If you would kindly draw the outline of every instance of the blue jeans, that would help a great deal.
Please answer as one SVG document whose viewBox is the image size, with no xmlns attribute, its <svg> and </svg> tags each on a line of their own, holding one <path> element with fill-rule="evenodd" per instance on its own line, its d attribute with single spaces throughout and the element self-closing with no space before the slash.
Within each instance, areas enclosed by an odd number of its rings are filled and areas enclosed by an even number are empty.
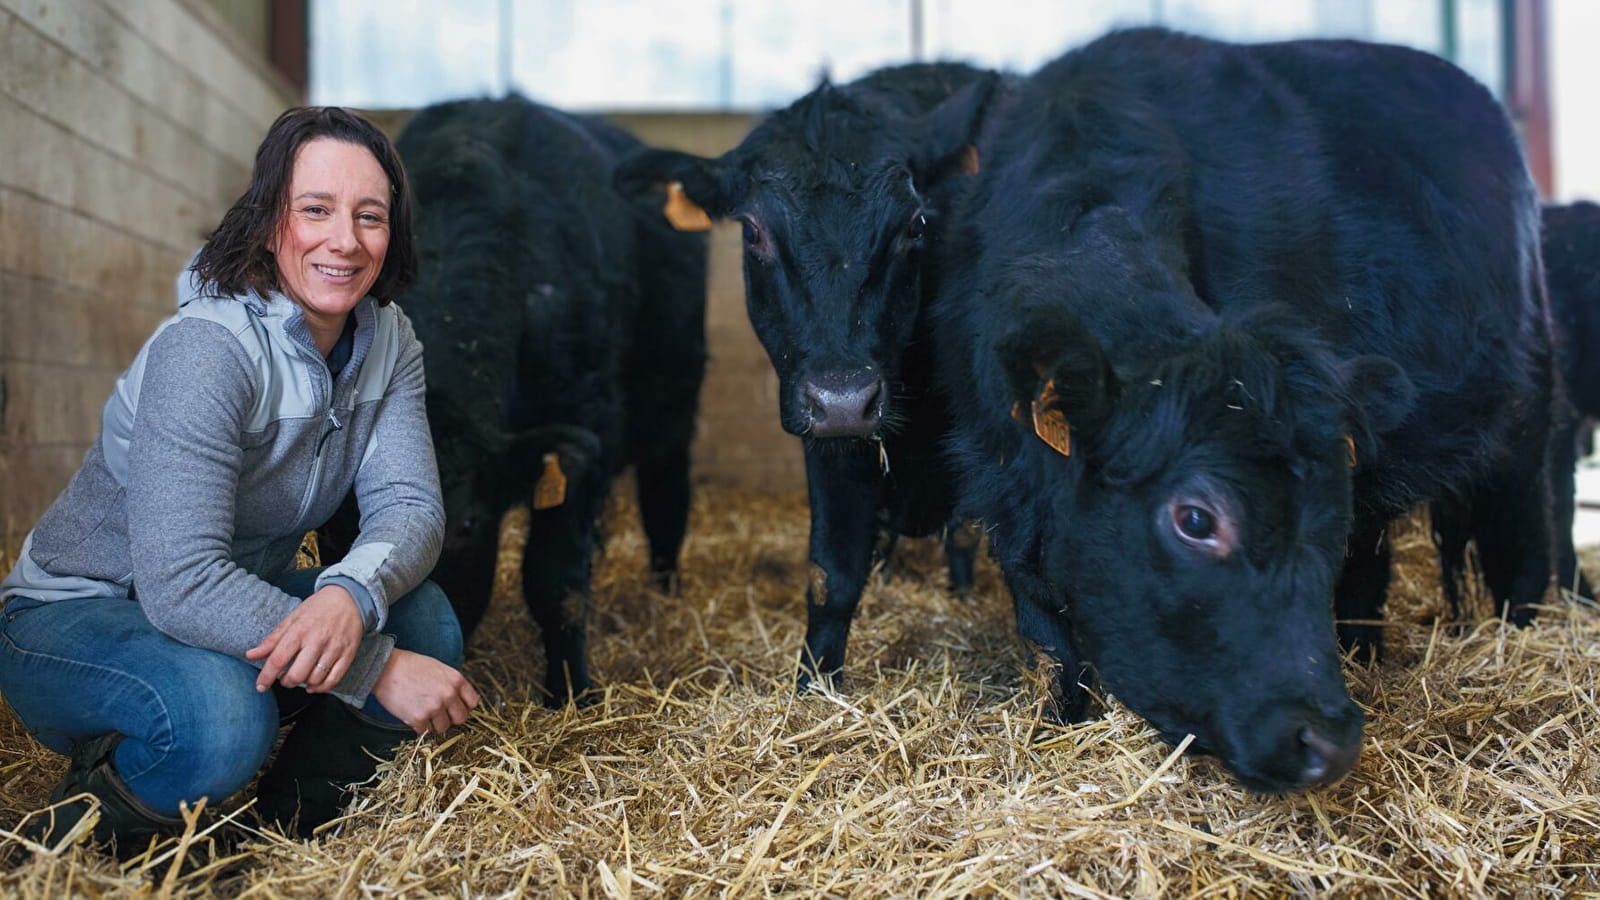
<svg viewBox="0 0 1600 900">
<path fill-rule="evenodd" d="M 114 732 L 124 735 L 114 755 L 117 771 L 136 795 L 158 813 L 177 815 L 180 801 L 191 804 L 205 796 L 213 807 L 247 784 L 266 761 L 284 717 L 304 707 L 314 695 L 280 686 L 269 692 L 256 692 L 258 669 L 245 660 L 181 643 L 155 630 L 136 601 L 121 599 L 74 600 L 45 603 L 15 597 L 0 614 L 0 692 L 30 732 L 48 748 L 66 754 L 74 742 Z M 460 626 L 442 590 L 429 580 L 391 604 L 385 631 L 396 638 L 396 647 L 426 655 L 456 667 L 464 660 Z M 319 569 L 301 569 L 279 580 L 276 585 L 294 597 L 311 594 Z M 397 722 L 371 697 L 362 711 L 384 721 Z"/>
</svg>

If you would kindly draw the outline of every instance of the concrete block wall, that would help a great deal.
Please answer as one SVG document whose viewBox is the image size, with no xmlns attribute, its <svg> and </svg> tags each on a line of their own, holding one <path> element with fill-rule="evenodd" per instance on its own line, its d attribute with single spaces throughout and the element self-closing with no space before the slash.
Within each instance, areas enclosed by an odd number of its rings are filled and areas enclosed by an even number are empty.
<svg viewBox="0 0 1600 900">
<path fill-rule="evenodd" d="M 246 185 L 255 147 L 276 115 L 299 100 L 254 46 L 238 38 L 212 5 L 192 0 L 0 0 L 0 557 L 11 559 L 32 523 L 65 484 L 97 433 L 100 409 L 114 381 L 158 321 L 173 309 L 174 280 L 183 263 Z"/>
</svg>

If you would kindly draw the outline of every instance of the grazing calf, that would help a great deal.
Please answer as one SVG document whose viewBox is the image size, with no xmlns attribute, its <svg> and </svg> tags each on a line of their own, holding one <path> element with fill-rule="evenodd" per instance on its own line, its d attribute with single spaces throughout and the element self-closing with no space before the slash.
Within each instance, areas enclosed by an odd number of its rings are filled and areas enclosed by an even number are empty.
<svg viewBox="0 0 1600 900">
<path fill-rule="evenodd" d="M 955 484 L 938 449 L 949 422 L 942 398 L 934 393 L 927 302 L 934 290 L 929 262 L 942 251 L 946 206 L 960 175 L 976 166 L 970 143 L 998 76 L 955 63 L 886 68 L 842 87 L 825 84 L 759 124 L 738 147 L 714 160 L 658 149 L 635 154 L 617 169 L 618 186 L 634 191 L 672 181 L 706 214 L 742 221 L 747 308 L 752 323 L 779 376 L 781 425 L 803 439 L 811 514 L 806 638 L 800 681 L 841 670 L 850 622 L 869 574 L 875 547 L 886 534 L 926 535 L 945 527 L 953 587 L 970 588 L 977 528 L 951 521 Z"/>
<path fill-rule="evenodd" d="M 957 422 L 951 452 L 962 472 L 963 511 L 984 520 L 1018 607 L 1019 627 L 1060 661 L 1063 712 L 1083 716 L 1090 673 L 1173 742 L 1190 733 L 1251 788 L 1272 793 L 1328 782 L 1346 773 L 1358 755 L 1363 715 L 1347 694 L 1333 619 L 1376 619 L 1388 584 L 1387 522 L 1418 503 L 1477 482 L 1503 496 L 1504 521 L 1476 538 L 1516 551 L 1517 568 L 1497 573 L 1492 586 L 1519 618 L 1551 582 L 1546 474 L 1519 461 L 1544 458 L 1551 365 L 1540 281 L 1535 193 L 1506 115 L 1487 91 L 1442 59 L 1405 49 L 1336 40 L 1238 46 L 1151 29 L 1116 32 L 1048 64 L 985 123 L 983 171 L 957 217 L 936 314 L 940 368 Z M 1347 644 L 1375 644 L 1377 624 L 1340 624 Z"/>
<path fill-rule="evenodd" d="M 533 501 L 522 571 L 525 599 L 545 641 L 547 701 L 560 704 L 590 687 L 585 650 L 585 621 L 600 515 L 612 480 L 627 463 L 634 463 L 652 573 L 661 587 L 672 587 L 689 508 L 689 449 L 704 366 L 705 242 L 703 236 L 677 233 L 663 223 L 653 206 L 629 201 L 611 188 L 611 168 L 619 155 L 642 146 L 625 132 L 598 119 L 578 117 L 515 97 L 439 104 L 419 111 L 397 140 L 416 194 L 420 279 L 401 301 L 424 345 L 430 425 L 437 452 L 447 520 L 446 542 L 433 578 L 447 592 L 469 634 L 483 616 L 492 590 L 501 515 L 512 505 Z"/>
<path fill-rule="evenodd" d="M 1600 413 L 1600 207 L 1588 201 L 1544 207 L 1541 214 L 1543 259 L 1551 315 L 1554 354 L 1563 389 L 1554 411 L 1550 469 L 1553 488 L 1553 516 L 1559 586 L 1592 600 L 1593 588 L 1577 562 L 1572 533 L 1575 510 L 1575 466 L 1587 433 Z M 1468 496 L 1447 498 L 1433 504 L 1433 531 L 1440 550 L 1443 587 L 1451 611 L 1460 612 L 1460 581 L 1464 566 L 1466 545 L 1473 531 L 1473 515 L 1498 516 L 1501 512 Z M 1502 568 L 1511 563 L 1494 557 L 1492 548 L 1480 548 L 1480 562 L 1485 570 Z"/>
</svg>

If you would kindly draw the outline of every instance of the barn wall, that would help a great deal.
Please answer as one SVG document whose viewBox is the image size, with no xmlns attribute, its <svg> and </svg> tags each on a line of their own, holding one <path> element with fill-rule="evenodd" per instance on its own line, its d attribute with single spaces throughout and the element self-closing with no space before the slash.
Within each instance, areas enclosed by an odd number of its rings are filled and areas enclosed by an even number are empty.
<svg viewBox="0 0 1600 900">
<path fill-rule="evenodd" d="M 31 524 L 66 483 L 96 435 L 100 409 L 117 373 L 128 364 L 156 323 L 173 308 L 174 280 L 182 264 L 245 186 L 254 149 L 275 116 L 297 100 L 285 82 L 264 64 L 259 33 L 238 36 L 213 4 L 186 0 L 0 0 L 0 558 L 11 559 Z"/>
</svg>

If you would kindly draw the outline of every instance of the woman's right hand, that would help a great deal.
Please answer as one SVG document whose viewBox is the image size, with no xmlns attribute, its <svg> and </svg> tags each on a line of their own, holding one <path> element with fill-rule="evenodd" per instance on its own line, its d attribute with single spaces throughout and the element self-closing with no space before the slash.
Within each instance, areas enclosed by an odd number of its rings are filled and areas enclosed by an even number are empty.
<svg viewBox="0 0 1600 900">
<path fill-rule="evenodd" d="M 453 726 L 464 723 L 469 713 L 479 702 L 478 693 L 458 670 L 429 656 L 394 648 L 372 691 L 384 709 L 422 735 L 431 732 L 441 734 Z"/>
</svg>

